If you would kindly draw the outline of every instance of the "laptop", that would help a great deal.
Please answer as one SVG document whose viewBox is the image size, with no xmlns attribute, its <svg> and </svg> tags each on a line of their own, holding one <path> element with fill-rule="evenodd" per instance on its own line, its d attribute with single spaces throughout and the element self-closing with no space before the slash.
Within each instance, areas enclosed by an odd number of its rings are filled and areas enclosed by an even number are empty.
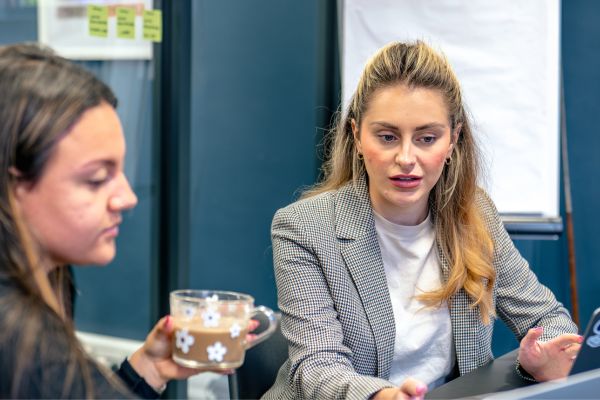
<svg viewBox="0 0 600 400">
<path fill-rule="evenodd" d="M 474 399 L 497 400 L 513 400 L 518 399 L 522 400 L 545 399 L 598 399 L 600 395 L 599 391 L 600 383 L 600 307 L 593 312 L 584 334 L 584 340 L 570 372 L 569 378 L 546 382 L 513 390 L 473 397 Z"/>
<path fill-rule="evenodd" d="M 575 360 L 569 375 L 572 375 L 598 368 L 600 368 L 600 308 L 597 308 L 593 313 L 585 331 L 583 343 L 581 344 L 581 348 Z"/>
</svg>

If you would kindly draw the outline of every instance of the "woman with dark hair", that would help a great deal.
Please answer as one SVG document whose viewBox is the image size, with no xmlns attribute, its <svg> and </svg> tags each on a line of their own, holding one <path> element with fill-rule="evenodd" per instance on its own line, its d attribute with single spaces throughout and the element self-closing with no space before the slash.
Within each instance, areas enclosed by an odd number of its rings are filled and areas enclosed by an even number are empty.
<svg viewBox="0 0 600 400">
<path fill-rule="evenodd" d="M 170 342 L 173 324 L 169 316 L 160 320 L 147 338 L 143 346 L 122 364 L 116 375 L 96 364 L 82 349 L 76 337 L 70 313 L 67 266 L 73 264 L 108 264 L 113 258 L 122 212 L 135 206 L 138 201 L 123 172 L 125 142 L 120 122 L 115 110 L 117 100 L 109 88 L 89 72 L 37 45 L 11 45 L 0 49 L 0 398 L 119 398 L 135 396 L 157 398 L 168 380 L 186 378 L 201 371 L 180 367 L 171 360 Z"/>
<path fill-rule="evenodd" d="M 568 313 L 547 288 L 540 284 L 512 243 L 490 198 L 477 185 L 479 157 L 456 77 L 446 59 L 422 42 L 392 43 L 382 49 L 367 63 L 352 99 L 331 134 L 331 148 L 324 166 L 324 180 L 303 195 L 302 199 L 276 212 L 272 226 L 274 265 L 282 319 L 281 328 L 289 343 L 289 358 L 280 369 L 276 382 L 264 398 L 272 399 L 363 398 L 384 399 L 422 398 L 427 390 L 488 363 L 492 359 L 491 344 L 493 321 L 498 316 L 510 327 L 521 344 L 517 367 L 524 377 L 541 381 L 566 376 L 582 341 Z"/>
</svg>

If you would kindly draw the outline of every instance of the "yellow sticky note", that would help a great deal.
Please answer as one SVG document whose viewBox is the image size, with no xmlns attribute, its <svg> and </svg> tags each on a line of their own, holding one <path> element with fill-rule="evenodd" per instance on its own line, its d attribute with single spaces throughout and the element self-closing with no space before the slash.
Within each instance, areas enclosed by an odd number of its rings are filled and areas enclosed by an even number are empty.
<svg viewBox="0 0 600 400">
<path fill-rule="evenodd" d="M 144 10 L 143 15 L 143 38 L 146 40 L 150 40 L 156 42 L 162 42 L 162 10 Z"/>
<path fill-rule="evenodd" d="M 89 35 L 93 36 L 106 38 L 108 34 L 108 6 L 102 6 L 88 5 L 87 10 L 89 29 Z"/>
<path fill-rule="evenodd" d="M 127 7 L 116 7 L 117 38 L 126 39 L 135 39 L 135 9 Z"/>
</svg>

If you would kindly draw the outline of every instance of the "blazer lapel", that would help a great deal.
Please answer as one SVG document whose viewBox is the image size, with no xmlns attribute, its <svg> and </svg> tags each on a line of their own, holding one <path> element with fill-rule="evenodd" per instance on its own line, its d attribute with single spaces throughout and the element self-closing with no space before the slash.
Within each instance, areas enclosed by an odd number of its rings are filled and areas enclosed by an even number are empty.
<svg viewBox="0 0 600 400">
<path fill-rule="evenodd" d="M 390 369 L 393 356 L 395 336 L 395 322 L 379 245 L 377 239 L 366 180 L 362 178 L 355 185 L 351 183 L 339 190 L 336 201 L 336 231 L 340 245 L 341 253 L 358 292 L 369 322 L 377 348 L 378 376 L 385 379 L 389 378 Z"/>
</svg>

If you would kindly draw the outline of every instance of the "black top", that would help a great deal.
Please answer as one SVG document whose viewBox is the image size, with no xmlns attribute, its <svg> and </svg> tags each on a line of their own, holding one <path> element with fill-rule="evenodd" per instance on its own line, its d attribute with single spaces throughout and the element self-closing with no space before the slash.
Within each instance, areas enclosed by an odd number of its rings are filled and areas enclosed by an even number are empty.
<svg viewBox="0 0 600 400">
<path fill-rule="evenodd" d="M 133 369 L 126 360 L 115 374 L 101 367 L 88 356 L 79 364 L 70 359 L 70 355 L 74 354 L 76 345 L 70 342 L 68 328 L 60 318 L 48 307 L 36 299 L 32 299 L 25 295 L 23 291 L 0 278 L 0 398 L 86 398 L 91 394 L 85 383 L 90 382 L 92 398 L 158 398 L 159 394 L 152 389 Z M 15 373 L 21 363 L 27 359 L 33 359 L 21 373 L 19 382 L 15 382 Z M 40 332 L 36 336 L 25 335 L 26 332 Z M 17 354 L 18 349 L 26 349 Z"/>
</svg>

